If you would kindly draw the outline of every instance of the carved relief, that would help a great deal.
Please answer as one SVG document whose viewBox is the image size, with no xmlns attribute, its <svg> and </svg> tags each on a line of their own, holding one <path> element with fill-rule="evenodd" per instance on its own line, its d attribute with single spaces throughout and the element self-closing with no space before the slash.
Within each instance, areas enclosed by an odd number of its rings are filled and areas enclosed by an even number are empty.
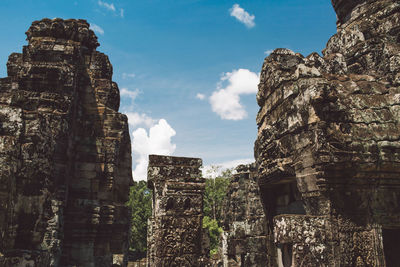
<svg viewBox="0 0 400 267">
<path fill-rule="evenodd" d="M 392 0 L 331 0 L 338 17 L 336 34 L 330 38 L 321 56 L 315 52 L 305 57 L 288 49 L 277 49 L 265 59 L 261 72 L 257 101 L 260 107 L 257 117 L 258 135 L 255 144 L 255 153 L 261 196 L 268 220 L 269 235 L 275 237 L 270 247 L 281 250 L 283 244 L 292 244 L 293 266 L 386 266 L 391 266 L 392 252 L 384 246 L 385 235 L 381 233 L 386 229 L 400 230 L 400 153 L 398 149 L 400 137 L 400 124 L 398 108 L 400 89 L 400 63 L 399 59 L 400 43 L 398 24 L 400 17 L 400 2 Z M 268 262 L 273 262 L 277 255 L 271 255 Z"/>
<path fill-rule="evenodd" d="M 151 219 L 151 234 L 148 235 L 148 266 L 207 266 L 207 256 L 204 252 L 206 249 L 202 247 L 202 240 L 203 194 L 205 187 L 205 180 L 201 176 L 200 168 L 202 163 L 200 159 L 149 155 L 148 180 L 149 186 L 153 191 L 153 215 Z"/>
<path fill-rule="evenodd" d="M 126 115 L 119 114 L 119 88 L 112 80 L 112 67 L 107 56 L 97 51 L 97 38 L 85 20 L 44 19 L 33 23 L 27 32 L 28 45 L 24 46 L 22 54 L 12 53 L 7 63 L 8 77 L 0 79 L 0 181 L 0 266 L 15 266 L 19 264 L 33 266 L 111 266 L 115 254 L 124 254 L 127 249 L 127 232 L 129 228 L 129 217 L 125 203 L 128 199 L 129 187 L 132 182 L 130 140 Z"/>
</svg>

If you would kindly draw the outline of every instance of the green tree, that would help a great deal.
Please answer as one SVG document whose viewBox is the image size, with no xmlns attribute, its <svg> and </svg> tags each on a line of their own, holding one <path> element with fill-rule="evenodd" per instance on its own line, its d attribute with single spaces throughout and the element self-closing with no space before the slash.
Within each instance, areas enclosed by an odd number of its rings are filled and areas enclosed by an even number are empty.
<svg viewBox="0 0 400 267">
<path fill-rule="evenodd" d="M 147 188 L 147 181 L 140 181 L 138 182 L 134 182 L 134 185 L 130 189 L 130 195 L 127 204 L 131 211 L 131 226 L 130 247 L 130 251 L 138 258 L 142 258 L 146 256 L 147 246 L 147 220 L 151 217 L 152 211 L 152 194 L 151 190 Z"/>
<path fill-rule="evenodd" d="M 202 224 L 203 223 L 202 227 L 208 231 L 208 233 L 210 240 L 210 254 L 213 255 L 218 252 L 219 238 L 220 234 L 223 232 L 222 227 L 219 226 L 217 221 L 207 216 L 205 216 L 204 215 Z"/>
<path fill-rule="evenodd" d="M 227 192 L 231 176 L 232 176 L 232 169 L 228 169 L 221 172 L 221 174 L 215 177 L 215 173 L 219 173 L 221 168 L 220 166 L 212 166 L 210 170 L 207 171 L 206 176 L 206 184 L 204 196 L 204 204 L 203 211 L 204 215 L 203 220 L 203 228 L 207 230 L 210 238 L 210 254 L 212 255 L 218 252 L 219 239 L 220 235 L 223 231 L 222 227 L 223 217 L 223 212 L 224 202 Z"/>
<path fill-rule="evenodd" d="M 232 175 L 232 169 L 228 169 L 224 170 L 221 174 L 214 178 L 211 176 L 215 173 L 218 173 L 221 167 L 219 166 L 212 166 L 210 170 L 205 174 L 209 177 L 206 177 L 206 186 L 204 196 L 204 215 L 209 217 L 217 221 L 221 225 L 223 218 L 222 219 L 223 203 L 226 196 L 229 184 L 230 178 Z"/>
</svg>

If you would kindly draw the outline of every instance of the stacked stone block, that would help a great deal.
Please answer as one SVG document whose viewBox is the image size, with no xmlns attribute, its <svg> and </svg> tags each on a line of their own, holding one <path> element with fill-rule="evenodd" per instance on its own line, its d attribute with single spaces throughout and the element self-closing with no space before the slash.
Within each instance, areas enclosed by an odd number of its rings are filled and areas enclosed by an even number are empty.
<svg viewBox="0 0 400 267">
<path fill-rule="evenodd" d="M 192 158 L 152 155 L 149 156 L 148 177 L 148 185 L 153 191 L 153 214 L 149 222 L 148 243 L 148 266 L 158 266 L 162 267 L 177 266 L 206 266 L 207 262 L 207 248 L 203 247 L 202 243 L 203 237 L 202 227 L 203 209 L 203 195 L 205 188 L 205 180 L 202 176 L 200 168 L 202 165 L 202 160 L 197 158 Z"/>
<path fill-rule="evenodd" d="M 221 249 L 222 255 L 222 262 L 224 267 L 258 266 L 263 267 L 267 261 L 267 240 L 266 221 L 259 193 L 256 174 L 255 163 L 247 165 L 240 165 L 236 168 L 236 172 L 231 178 L 224 206 L 224 217 Z"/>
<path fill-rule="evenodd" d="M 129 229 L 128 209 L 123 205 L 127 200 L 132 179 L 130 141 L 126 116 L 119 113 L 119 91 L 116 83 L 112 82 L 112 67 L 107 56 L 97 51 L 97 38 L 85 20 L 44 19 L 33 22 L 27 33 L 28 45 L 23 47 L 23 53 L 11 53 L 7 65 L 8 77 L 0 79 L 0 266 L 7 266 L 46 266 L 111 266 L 115 254 L 124 254 L 127 247 L 127 233 Z"/>
<path fill-rule="evenodd" d="M 286 49 L 277 49 L 265 59 L 261 74 L 257 99 L 260 109 L 257 117 L 258 135 L 255 145 L 255 153 L 262 199 L 266 209 L 270 235 L 274 237 L 277 254 L 269 258 L 268 266 L 361 266 L 397 266 L 399 260 L 393 260 L 394 251 L 399 249 L 399 243 L 392 240 L 392 236 L 400 237 L 400 129 L 399 125 L 400 65 L 400 2 L 391 0 L 366 1 L 352 0 L 332 0 L 333 5 L 338 16 L 338 31 L 328 42 L 322 57 L 315 52 L 306 57 Z"/>
</svg>

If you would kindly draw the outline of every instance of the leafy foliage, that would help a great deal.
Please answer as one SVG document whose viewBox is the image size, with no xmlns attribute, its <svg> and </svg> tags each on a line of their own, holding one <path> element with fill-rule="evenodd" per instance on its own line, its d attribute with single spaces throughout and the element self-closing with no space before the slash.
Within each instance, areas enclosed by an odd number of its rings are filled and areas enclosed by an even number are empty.
<svg viewBox="0 0 400 267">
<path fill-rule="evenodd" d="M 203 222 L 203 228 L 207 229 L 210 239 L 210 254 L 212 255 L 218 252 L 219 238 L 220 235 L 223 231 L 222 227 L 223 217 L 223 212 L 224 202 L 227 192 L 231 175 L 232 177 L 232 169 L 228 169 L 224 171 L 219 175 L 213 178 L 213 174 L 219 173 L 220 166 L 212 166 L 212 168 L 208 171 L 207 175 L 205 192 L 204 197 L 204 204 L 203 211 L 204 215 Z"/>
<path fill-rule="evenodd" d="M 207 216 L 203 216 L 203 228 L 208 230 L 209 235 L 210 239 L 210 254 L 213 255 L 217 253 L 218 251 L 219 237 L 222 232 L 223 232 L 222 227 L 219 226 L 217 221 Z"/>
<path fill-rule="evenodd" d="M 229 187 L 229 181 L 232 174 L 232 169 L 228 169 L 224 171 L 220 175 L 214 178 L 210 177 L 206 179 L 206 185 L 204 197 L 204 215 L 209 217 L 216 220 L 220 225 L 223 219 L 222 216 L 223 203 L 226 196 L 228 185 Z M 213 173 L 217 173 L 220 167 L 216 166 L 213 166 L 207 175 L 211 175 Z"/>
<path fill-rule="evenodd" d="M 146 181 L 140 181 L 138 182 L 134 182 L 134 184 L 130 189 L 130 195 L 129 200 L 127 204 L 131 211 L 131 227 L 130 246 L 130 250 L 133 254 L 139 258 L 145 257 L 147 249 L 147 220 L 151 217 L 152 211 L 152 194 L 151 190 L 147 188 L 147 184 Z"/>
</svg>

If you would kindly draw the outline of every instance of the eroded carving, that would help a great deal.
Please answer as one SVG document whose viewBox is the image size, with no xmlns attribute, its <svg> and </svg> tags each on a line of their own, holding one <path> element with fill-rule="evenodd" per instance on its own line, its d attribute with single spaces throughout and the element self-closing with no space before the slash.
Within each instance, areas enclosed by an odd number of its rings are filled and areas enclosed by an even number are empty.
<svg viewBox="0 0 400 267">
<path fill-rule="evenodd" d="M 257 99 L 260 109 L 257 117 L 258 133 L 255 150 L 262 199 L 266 209 L 270 234 L 273 238 L 278 254 L 270 257 L 272 262 L 276 259 L 284 266 L 282 258 L 291 251 L 294 266 L 385 266 L 385 256 L 387 266 L 395 266 L 390 261 L 391 252 L 384 247 L 385 229 L 400 229 L 400 199 L 399 150 L 400 130 L 399 126 L 400 64 L 400 37 L 398 27 L 400 19 L 400 5 L 399 1 L 381 0 L 376 1 L 332 0 L 333 5 L 338 15 L 338 31 L 328 42 L 322 58 L 316 52 L 306 57 L 286 49 L 276 49 L 265 61 L 262 69 Z M 393 246 L 398 248 L 398 244 L 388 242 Z M 281 250 L 289 245 L 292 249 Z"/>
<path fill-rule="evenodd" d="M 208 248 L 203 247 L 202 217 L 203 219 L 203 195 L 205 188 L 205 180 L 202 176 L 200 169 L 202 163 L 201 159 L 152 155 L 149 156 L 148 179 L 149 188 L 153 189 L 153 215 L 149 222 L 148 239 L 148 266 L 208 266 Z"/>
<path fill-rule="evenodd" d="M 28 46 L 24 46 L 22 54 L 16 53 L 11 54 L 7 63 L 8 77 L 0 79 L 0 243 L 0 266 L 16 266 L 25 262 L 31 266 L 112 266 L 113 255 L 126 253 L 129 224 L 128 209 L 123 205 L 127 200 L 132 179 L 130 141 L 126 116 L 119 113 L 119 91 L 116 83 L 112 82 L 112 67 L 107 56 L 97 51 L 97 38 L 85 20 L 45 19 L 33 22 L 27 33 Z"/>
</svg>

